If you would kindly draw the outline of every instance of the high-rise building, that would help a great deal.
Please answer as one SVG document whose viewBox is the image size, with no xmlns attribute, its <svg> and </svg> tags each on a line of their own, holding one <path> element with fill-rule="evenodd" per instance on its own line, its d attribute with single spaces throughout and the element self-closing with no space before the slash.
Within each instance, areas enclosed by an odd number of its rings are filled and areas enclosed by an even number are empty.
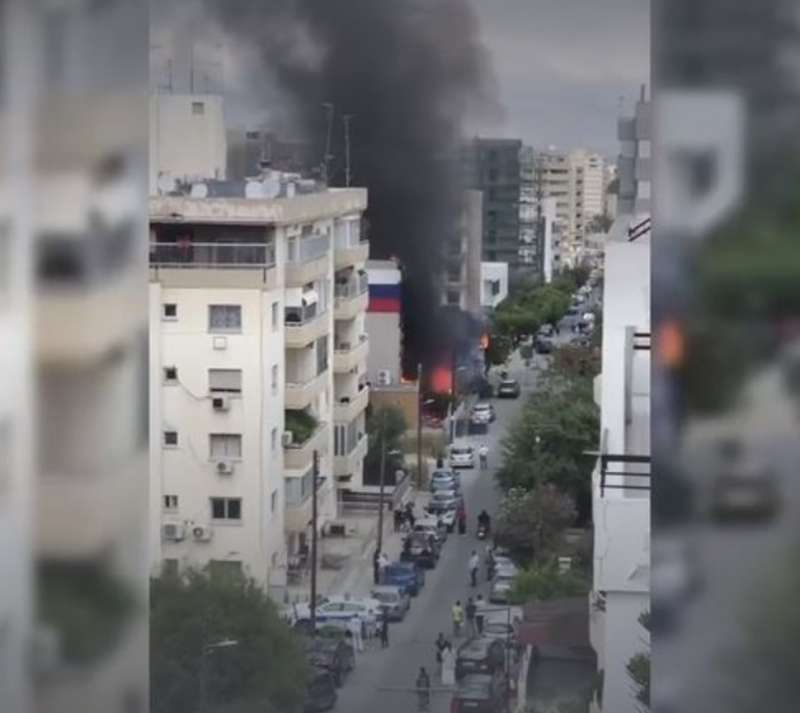
<svg viewBox="0 0 800 713">
<path fill-rule="evenodd" d="M 151 197 L 150 292 L 151 537 L 154 544 L 150 562 L 155 571 L 195 565 L 241 569 L 275 592 L 285 585 L 287 559 L 303 551 L 311 531 L 311 497 L 316 486 L 320 529 L 337 517 L 338 489 L 358 486 L 367 445 L 364 420 L 368 397 L 365 372 L 368 349 L 364 324 L 367 299 L 365 264 L 369 245 L 360 239 L 360 217 L 366 206 L 365 189 L 327 190 L 313 182 L 269 170 L 260 180 L 223 185 L 211 180 L 194 185 L 188 195 Z M 319 474 L 315 484 L 314 453 L 319 453 Z"/>
<path fill-rule="evenodd" d="M 456 236 L 446 245 L 445 260 L 445 270 L 442 277 L 441 304 L 446 307 L 457 308 L 476 316 L 480 315 L 481 303 L 481 262 L 483 203 L 483 195 L 480 191 L 471 190 L 463 192 L 462 208 L 459 226 Z"/>
</svg>

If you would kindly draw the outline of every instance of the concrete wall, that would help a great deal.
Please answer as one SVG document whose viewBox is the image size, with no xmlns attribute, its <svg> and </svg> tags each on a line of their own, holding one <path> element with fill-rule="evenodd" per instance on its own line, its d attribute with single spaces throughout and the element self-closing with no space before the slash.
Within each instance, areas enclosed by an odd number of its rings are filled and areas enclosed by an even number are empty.
<svg viewBox="0 0 800 713">
<path fill-rule="evenodd" d="M 365 317 L 365 328 L 369 337 L 370 349 L 367 361 L 367 379 L 374 388 L 378 386 L 378 375 L 381 370 L 388 370 L 393 384 L 399 384 L 402 375 L 401 368 L 401 340 L 400 313 L 378 313 L 368 312 Z"/>
<path fill-rule="evenodd" d="M 373 410 L 389 407 L 398 408 L 403 414 L 406 421 L 407 429 L 413 430 L 417 428 L 418 416 L 418 402 L 419 398 L 416 385 L 403 385 L 399 386 L 382 388 L 373 386 L 370 396 L 370 402 Z"/>
</svg>

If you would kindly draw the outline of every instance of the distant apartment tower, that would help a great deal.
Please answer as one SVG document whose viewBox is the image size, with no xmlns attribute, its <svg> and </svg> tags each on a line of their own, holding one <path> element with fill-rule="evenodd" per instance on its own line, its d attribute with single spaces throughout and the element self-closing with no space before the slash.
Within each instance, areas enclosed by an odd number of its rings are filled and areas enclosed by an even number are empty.
<svg viewBox="0 0 800 713">
<path fill-rule="evenodd" d="M 520 243 L 519 251 L 521 263 L 526 266 L 526 276 L 541 281 L 544 277 L 545 268 L 544 263 L 544 247 L 543 243 L 544 235 L 540 205 L 540 198 L 541 185 L 538 180 L 535 150 L 529 146 L 523 146 L 520 151 L 520 200 L 519 209 Z"/>
<path fill-rule="evenodd" d="M 646 98 L 646 91 L 643 86 L 640 98 L 636 105 L 634 117 L 620 119 L 618 126 L 618 137 L 620 141 L 621 149 L 618 161 L 618 172 L 619 188 L 617 210 L 619 214 L 637 215 L 650 213 L 651 201 L 651 179 L 652 175 L 651 156 L 651 139 L 652 105 Z"/>
<path fill-rule="evenodd" d="M 194 181 L 202 179 L 226 179 L 226 140 L 222 97 L 208 94 L 177 94 L 159 93 L 151 95 L 149 107 L 150 137 L 149 145 L 150 157 L 149 194 L 154 195 L 164 191 L 175 181 Z"/>
<path fill-rule="evenodd" d="M 313 183 L 270 171 L 261 178 L 242 185 L 209 181 L 195 185 L 189 195 L 153 197 L 150 202 L 151 526 L 154 545 L 150 563 L 155 571 L 190 566 L 243 570 L 265 586 L 280 590 L 285 584 L 287 558 L 303 550 L 311 531 L 311 497 L 316 486 L 321 530 L 337 516 L 337 482 L 358 479 L 366 445 L 364 417 L 368 396 L 363 387 L 368 344 L 362 338 L 366 288 L 361 270 L 369 247 L 360 240 L 360 217 L 367 204 L 364 189 L 328 191 Z M 319 480 L 314 481 L 313 454 L 319 452 Z"/>
<path fill-rule="evenodd" d="M 483 260 L 491 262 L 506 262 L 513 273 L 520 267 L 519 251 L 520 243 L 520 153 L 522 141 L 514 139 L 491 139 L 475 138 L 461 148 L 461 171 L 465 188 L 483 191 L 483 226 L 482 230 Z"/>
<path fill-rule="evenodd" d="M 445 249 L 445 270 L 442 277 L 441 304 L 446 307 L 457 308 L 478 316 L 481 308 L 481 261 L 483 205 L 483 195 L 480 191 L 470 190 L 464 192 L 459 226 L 456 237 L 449 241 Z"/>
<path fill-rule="evenodd" d="M 551 283 L 561 270 L 562 266 L 561 259 L 561 226 L 557 217 L 557 199 L 552 197 L 541 200 L 542 210 L 541 222 L 543 233 L 543 270 L 545 283 Z"/>
</svg>

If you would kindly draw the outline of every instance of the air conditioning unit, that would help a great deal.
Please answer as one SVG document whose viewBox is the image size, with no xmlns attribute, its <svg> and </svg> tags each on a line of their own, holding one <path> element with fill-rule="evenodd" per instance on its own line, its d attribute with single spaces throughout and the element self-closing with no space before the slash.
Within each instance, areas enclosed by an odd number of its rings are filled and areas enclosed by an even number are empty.
<svg viewBox="0 0 800 713">
<path fill-rule="evenodd" d="M 172 541 L 177 542 L 182 541 L 185 537 L 185 526 L 180 523 L 166 523 L 162 525 L 162 538 L 167 541 Z"/>
<path fill-rule="evenodd" d="M 232 461 L 225 460 L 221 460 L 217 462 L 215 467 L 217 474 L 222 475 L 231 475 L 234 471 L 234 465 Z"/>
<path fill-rule="evenodd" d="M 392 382 L 391 371 L 383 369 L 378 371 L 378 384 L 382 386 L 389 386 Z"/>
<path fill-rule="evenodd" d="M 230 410 L 230 397 L 222 395 L 212 397 L 212 408 L 216 411 L 220 411 L 222 412 Z"/>
<path fill-rule="evenodd" d="M 285 447 L 291 446 L 294 441 L 293 431 L 284 431 L 282 435 L 282 445 Z"/>
<path fill-rule="evenodd" d="M 192 532 L 193 538 L 197 541 L 210 541 L 212 537 L 212 529 L 210 525 L 198 524 L 192 526 Z"/>
</svg>

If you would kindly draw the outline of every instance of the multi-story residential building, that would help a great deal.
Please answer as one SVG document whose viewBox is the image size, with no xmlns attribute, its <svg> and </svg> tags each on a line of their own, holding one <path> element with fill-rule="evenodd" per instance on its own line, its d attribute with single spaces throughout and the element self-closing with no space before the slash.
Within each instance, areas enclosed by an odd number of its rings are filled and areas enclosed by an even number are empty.
<svg viewBox="0 0 800 713">
<path fill-rule="evenodd" d="M 633 117 L 620 119 L 618 132 L 621 148 L 618 165 L 619 194 L 618 192 L 617 210 L 619 215 L 628 214 L 641 215 L 650 213 L 651 199 L 651 139 L 652 105 L 646 98 L 646 89 L 643 85 L 640 98 Z"/>
<path fill-rule="evenodd" d="M 201 179 L 225 179 L 227 156 L 222 96 L 207 94 L 185 94 L 157 93 L 150 96 L 150 139 L 149 144 L 150 158 L 149 195 L 168 191 L 176 181 L 195 181 Z"/>
<path fill-rule="evenodd" d="M 483 225 L 482 230 L 483 260 L 491 262 L 507 262 L 512 273 L 519 267 L 520 227 L 519 223 L 520 185 L 520 159 L 521 141 L 513 139 L 487 139 L 477 138 L 464 146 L 461 155 L 461 165 L 462 177 L 465 188 L 483 191 Z"/>
<path fill-rule="evenodd" d="M 471 190 L 464 192 L 462 212 L 457 236 L 447 244 L 444 258 L 446 266 L 442 280 L 441 300 L 442 306 L 455 307 L 477 316 L 480 312 L 481 302 L 481 265 L 483 194 L 479 191 Z"/>
<path fill-rule="evenodd" d="M 602 703 L 595 699 L 592 710 L 634 713 L 639 710 L 627 668 L 628 663 L 633 656 L 646 650 L 648 633 L 638 620 L 650 607 L 650 563 L 649 559 L 650 515 L 650 231 L 630 231 L 632 226 L 642 224 L 632 211 L 637 206 L 636 190 L 627 189 L 627 212 L 620 215 L 610 230 L 605 247 L 604 276 L 602 371 L 596 381 L 596 399 L 601 409 L 600 455 L 593 477 L 594 577 L 590 606 L 590 637 L 598 659 L 598 670 L 603 672 Z M 620 185 L 636 186 L 635 163 L 620 161 Z M 625 142 L 630 130 L 630 120 L 620 120 L 620 138 Z M 650 140 L 644 131 L 639 137 L 640 142 Z"/>
<path fill-rule="evenodd" d="M 541 201 L 542 208 L 543 250 L 543 266 L 545 283 L 550 283 L 561 270 L 561 226 L 557 217 L 557 199 L 552 196 Z"/>
<path fill-rule="evenodd" d="M 222 187 L 211 181 L 193 187 L 190 195 L 152 197 L 150 203 L 151 453 L 152 566 L 178 568 L 189 565 L 241 568 L 263 584 L 279 587 L 285 583 L 286 558 L 302 550 L 311 531 L 311 498 L 316 485 L 320 530 L 337 515 L 337 482 L 357 481 L 366 447 L 363 419 L 368 397 L 363 385 L 368 344 L 363 338 L 366 291 L 363 269 L 369 246 L 360 240 L 360 217 L 367 203 L 364 189 L 328 190 L 297 177 L 268 172 L 259 180 Z M 217 192 L 229 196 L 238 184 L 242 193 L 236 197 L 212 197 Z M 319 474 L 315 485 L 314 452 L 319 453 Z"/>
<path fill-rule="evenodd" d="M 509 286 L 508 265 L 505 263 L 499 263 L 481 262 L 481 307 L 485 310 L 495 309 L 508 296 Z"/>
<path fill-rule="evenodd" d="M 519 207 L 520 235 L 520 262 L 527 266 L 526 278 L 543 279 L 545 271 L 544 260 L 544 239 L 541 210 L 541 186 L 538 180 L 535 150 L 529 146 L 522 146 L 520 153 L 520 203 Z"/>
</svg>

